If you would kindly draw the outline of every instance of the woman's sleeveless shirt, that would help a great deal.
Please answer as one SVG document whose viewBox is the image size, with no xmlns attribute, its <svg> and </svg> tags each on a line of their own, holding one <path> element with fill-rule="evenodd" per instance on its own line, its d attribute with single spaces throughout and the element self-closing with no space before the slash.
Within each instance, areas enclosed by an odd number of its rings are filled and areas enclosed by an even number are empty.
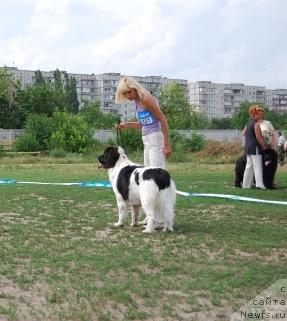
<svg viewBox="0 0 287 321">
<path fill-rule="evenodd" d="M 139 105 L 138 101 L 135 101 L 136 111 L 136 116 L 137 120 L 141 123 L 142 127 L 142 134 L 145 135 L 155 132 L 157 132 L 161 130 L 161 126 L 159 121 L 150 111 Z M 157 105 L 158 103 L 156 99 Z"/>
</svg>

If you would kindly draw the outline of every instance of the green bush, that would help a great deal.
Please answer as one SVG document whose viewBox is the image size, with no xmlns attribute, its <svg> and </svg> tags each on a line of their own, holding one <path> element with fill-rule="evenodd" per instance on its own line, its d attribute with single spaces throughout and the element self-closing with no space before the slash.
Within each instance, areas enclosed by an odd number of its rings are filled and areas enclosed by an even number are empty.
<svg viewBox="0 0 287 321">
<path fill-rule="evenodd" d="M 185 149 L 194 152 L 198 152 L 204 149 L 205 144 L 206 140 L 204 136 L 193 131 L 192 136 L 190 139 L 186 139 L 184 145 L 185 145 Z"/>
<path fill-rule="evenodd" d="M 116 144 L 126 148 L 128 152 L 138 151 L 139 150 L 143 150 L 143 146 L 142 137 L 141 131 L 136 129 L 125 129 L 117 133 L 117 135 L 119 142 L 117 140 Z"/>
<path fill-rule="evenodd" d="M 173 129 L 170 133 L 170 137 L 173 151 L 176 151 L 177 153 L 190 151 L 195 152 L 201 151 L 204 147 L 205 143 L 205 137 L 202 135 L 195 132 L 192 133 L 192 137 L 190 138 L 186 138 L 177 131 Z"/>
<path fill-rule="evenodd" d="M 184 150 L 185 143 L 185 139 L 179 132 L 175 130 L 171 130 L 170 133 L 170 138 L 172 149 L 173 151 L 180 152 Z"/>
<path fill-rule="evenodd" d="M 28 152 L 39 151 L 40 149 L 40 143 L 37 141 L 36 136 L 34 133 L 25 132 L 25 133 L 18 137 L 15 141 L 15 147 L 16 151 L 23 152 Z"/>
<path fill-rule="evenodd" d="M 39 143 L 39 149 L 42 150 L 46 150 L 47 148 L 47 143 L 49 140 L 52 134 L 55 129 L 55 125 L 53 122 L 53 118 L 49 117 L 45 115 L 32 114 L 30 115 L 29 115 L 26 123 L 25 126 L 26 131 L 35 135 L 36 138 Z"/>
<path fill-rule="evenodd" d="M 72 153 L 77 152 L 81 153 L 86 152 L 88 148 L 92 143 L 92 133 L 90 128 L 84 119 L 76 115 L 65 113 L 54 113 L 53 119 L 54 125 L 56 129 L 52 134 L 49 140 L 48 146 L 52 149 L 61 149 Z"/>
</svg>

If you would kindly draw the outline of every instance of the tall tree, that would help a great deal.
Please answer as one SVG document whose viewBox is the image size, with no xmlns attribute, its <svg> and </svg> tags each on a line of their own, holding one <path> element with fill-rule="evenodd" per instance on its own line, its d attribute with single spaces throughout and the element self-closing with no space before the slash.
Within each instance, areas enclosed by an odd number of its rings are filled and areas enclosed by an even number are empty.
<svg viewBox="0 0 287 321">
<path fill-rule="evenodd" d="M 254 103 L 247 101 L 243 102 L 242 102 L 236 110 L 232 118 L 232 124 L 233 128 L 235 128 L 241 130 L 244 128 L 247 123 L 249 119 L 249 115 L 248 111 L 249 109 Z"/>
<path fill-rule="evenodd" d="M 96 129 L 109 129 L 114 127 L 114 126 L 117 122 L 117 116 L 113 114 L 107 113 L 103 113 L 100 108 L 100 102 L 91 103 L 86 101 L 84 105 L 83 109 L 81 109 L 80 114 L 89 125 L 91 128 Z"/>
<path fill-rule="evenodd" d="M 55 101 L 57 105 L 57 110 L 60 111 L 67 111 L 68 109 L 64 90 L 63 81 L 61 73 L 57 68 L 53 73 L 54 81 L 54 95 Z"/>
<path fill-rule="evenodd" d="M 70 112 L 74 114 L 77 114 L 79 111 L 79 103 L 77 91 L 77 82 L 75 78 L 76 77 L 69 77 L 67 73 L 65 71 L 64 75 L 65 83 L 65 93 L 67 104 L 68 112 Z"/>
<path fill-rule="evenodd" d="M 190 128 L 193 129 L 204 129 L 209 128 L 210 124 L 210 122 L 207 117 L 204 113 L 198 112 L 193 109 L 192 108 L 191 115 Z"/>
<path fill-rule="evenodd" d="M 35 73 L 35 85 L 42 85 L 46 84 L 46 82 L 41 71 L 39 70 L 38 69 Z"/>
<path fill-rule="evenodd" d="M 58 108 L 58 102 L 56 98 L 54 89 L 51 85 L 47 83 L 48 84 L 41 84 L 34 86 L 27 87 L 26 89 L 21 91 L 17 100 L 29 114 L 39 114 L 46 115 L 50 117 Z"/>
<path fill-rule="evenodd" d="M 271 110 L 266 110 L 265 115 L 265 119 L 270 121 L 275 129 L 287 129 L 287 113 L 283 114 L 280 114 L 275 111 Z"/>
<path fill-rule="evenodd" d="M 17 101 L 17 97 L 20 91 L 20 83 L 14 80 L 12 76 L 8 71 L 6 67 L 0 69 L 0 128 L 22 128 L 24 124 L 24 121 L 26 117 L 26 112 L 23 108 Z"/>
<path fill-rule="evenodd" d="M 159 99 L 161 108 L 163 112 L 167 118 L 171 129 L 185 129 L 191 127 L 191 107 L 189 103 L 188 98 L 182 87 L 176 83 L 171 84 L 171 85 L 164 87 L 161 91 Z"/>
</svg>

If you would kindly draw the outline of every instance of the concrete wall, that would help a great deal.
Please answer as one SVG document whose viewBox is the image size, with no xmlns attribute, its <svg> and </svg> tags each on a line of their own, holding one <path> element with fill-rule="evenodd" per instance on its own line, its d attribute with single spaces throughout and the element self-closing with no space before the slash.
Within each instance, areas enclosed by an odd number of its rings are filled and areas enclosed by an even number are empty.
<svg viewBox="0 0 287 321">
<path fill-rule="evenodd" d="M 183 136 L 186 138 L 191 138 L 193 132 L 203 135 L 206 139 L 211 140 L 209 139 L 215 140 L 220 142 L 238 140 L 244 141 L 244 139 L 241 133 L 241 131 L 237 130 L 179 130 L 178 132 Z M 111 130 L 96 130 L 93 137 L 98 140 L 102 142 L 106 142 L 109 138 L 116 139 L 116 133 Z"/>
<path fill-rule="evenodd" d="M 243 142 L 243 138 L 241 134 L 241 131 L 237 130 L 179 130 L 178 132 L 183 136 L 187 138 L 191 138 L 193 132 L 203 135 L 206 139 L 210 139 L 215 140 L 221 142 L 227 141 L 231 141 L 239 139 Z M 17 129 L 0 129 L 0 143 L 4 145 L 9 145 L 24 131 Z M 101 142 L 105 142 L 110 138 L 116 141 L 116 135 L 115 131 L 109 130 L 96 130 L 93 137 Z"/>
<path fill-rule="evenodd" d="M 5 149 L 10 149 L 12 146 L 13 142 L 23 131 L 24 130 L 18 129 L 4 129 L 0 128 L 0 144 L 4 146 Z"/>
</svg>

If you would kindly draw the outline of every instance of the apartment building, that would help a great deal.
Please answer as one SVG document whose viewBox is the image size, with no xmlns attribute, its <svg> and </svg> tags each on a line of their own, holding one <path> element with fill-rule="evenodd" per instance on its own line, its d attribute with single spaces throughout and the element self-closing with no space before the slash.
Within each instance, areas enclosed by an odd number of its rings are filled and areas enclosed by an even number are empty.
<svg viewBox="0 0 287 321">
<path fill-rule="evenodd" d="M 250 86 L 239 83 L 222 84 L 209 81 L 203 81 L 189 82 L 183 79 L 173 79 L 160 76 L 132 76 L 144 87 L 157 97 L 162 88 L 175 82 L 181 85 L 186 93 L 190 103 L 197 111 L 205 114 L 209 119 L 216 118 L 231 117 L 239 105 L 246 100 L 253 102 L 262 103 L 270 109 L 280 113 L 287 113 L 287 89 L 278 89 L 274 90 L 259 86 Z M 103 112 L 117 114 L 123 122 L 135 118 L 135 111 L 134 104 L 130 102 L 119 104 L 115 104 L 115 94 L 118 83 L 120 79 L 123 75 L 119 73 L 87 74 L 82 74 L 68 73 L 69 76 L 75 78 L 77 82 L 77 91 L 81 109 L 84 99 L 92 102 L 99 101 Z M 14 78 L 20 81 L 23 88 L 35 82 L 35 71 L 27 70 L 23 70 L 13 67 L 7 67 L 8 71 L 12 74 Z M 47 82 L 54 82 L 53 75 L 54 71 L 41 71 L 43 76 Z"/>
<path fill-rule="evenodd" d="M 272 104 L 273 110 L 274 110 L 280 114 L 287 113 L 287 89 L 277 89 L 272 91 Z"/>
<path fill-rule="evenodd" d="M 90 101 L 95 101 L 95 94 L 96 76 L 92 74 L 91 75 L 85 74 L 76 74 L 68 73 L 69 77 L 74 77 L 77 82 L 77 93 L 80 101 L 84 99 Z M 22 70 L 15 67 L 7 67 L 8 72 L 12 74 L 15 80 L 19 80 L 23 89 L 35 82 L 35 71 L 29 70 Z M 54 77 L 53 75 L 54 71 L 41 71 L 44 79 L 48 82 L 54 82 Z M 61 73 L 64 74 L 64 72 Z"/>
<path fill-rule="evenodd" d="M 261 103 L 265 105 L 270 109 L 282 112 L 287 111 L 287 107 L 286 105 L 287 99 L 286 90 L 273 90 L 260 86 L 250 86 L 239 83 L 221 84 L 206 81 L 189 82 L 189 100 L 196 110 L 205 114 L 206 114 L 209 119 L 216 118 L 231 117 L 242 102 L 247 101 Z"/>
<path fill-rule="evenodd" d="M 95 75 L 96 74 L 80 74 L 68 73 L 69 77 L 74 77 L 77 82 L 77 91 L 81 109 L 84 99 L 92 102 L 99 101 L 103 112 L 108 113 L 118 114 L 122 121 L 127 121 L 135 117 L 135 112 L 134 103 L 130 102 L 119 104 L 115 104 L 115 94 L 118 83 L 121 77 L 124 77 L 119 73 L 107 73 Z M 180 84 L 184 89 L 187 96 L 188 88 L 187 80 L 179 79 L 172 79 L 160 76 L 148 76 L 144 77 L 136 76 L 132 76 L 145 88 L 156 96 L 157 96 L 162 88 L 175 82 Z M 27 70 L 23 70 L 13 67 L 7 67 L 8 71 L 12 74 L 15 80 L 20 80 L 22 88 L 32 84 L 35 82 L 35 71 Z M 53 75 L 54 71 L 40 71 L 47 82 L 53 82 L 54 79 Z"/>
<path fill-rule="evenodd" d="M 224 117 L 224 84 L 216 84 L 209 81 L 198 81 L 189 83 L 189 100 L 190 104 L 194 107 L 196 111 L 204 113 L 209 119 L 214 118 L 220 118 Z"/>
</svg>

